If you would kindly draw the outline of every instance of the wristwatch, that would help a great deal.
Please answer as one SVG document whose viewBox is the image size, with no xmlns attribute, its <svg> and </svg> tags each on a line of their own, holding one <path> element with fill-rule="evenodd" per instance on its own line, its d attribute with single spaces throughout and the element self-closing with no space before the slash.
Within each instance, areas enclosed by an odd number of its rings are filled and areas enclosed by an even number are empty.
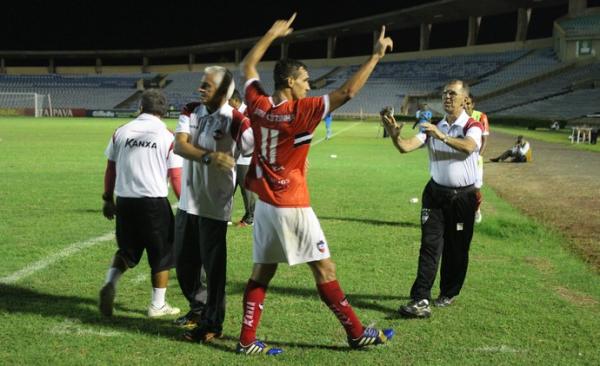
<svg viewBox="0 0 600 366">
<path fill-rule="evenodd" d="M 211 157 L 209 152 L 206 152 L 201 158 L 202 163 L 206 164 L 204 165 L 209 165 L 211 162 Z"/>
</svg>

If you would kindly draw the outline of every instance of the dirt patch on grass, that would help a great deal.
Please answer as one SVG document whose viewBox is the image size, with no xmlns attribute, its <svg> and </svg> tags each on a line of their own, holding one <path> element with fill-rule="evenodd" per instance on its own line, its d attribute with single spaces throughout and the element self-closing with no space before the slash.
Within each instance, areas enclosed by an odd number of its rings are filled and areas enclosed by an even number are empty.
<svg viewBox="0 0 600 366">
<path fill-rule="evenodd" d="M 553 272 L 554 268 L 553 264 L 547 259 L 543 258 L 535 257 L 525 257 L 524 259 L 526 263 L 530 264 L 540 272 L 543 274 L 547 274 Z"/>
<path fill-rule="evenodd" d="M 520 164 L 514 163 L 492 163 L 486 161 L 484 167 L 484 182 L 495 190 L 498 195 L 541 223 L 562 233 L 566 239 L 565 246 L 575 252 L 600 274 L 600 153 L 583 151 L 564 145 L 544 142 L 536 140 L 530 140 L 533 153 L 533 162 Z M 492 133 L 484 161 L 499 155 L 514 144 L 515 136 L 499 133 Z M 485 216 L 485 202 L 482 208 Z"/>
<path fill-rule="evenodd" d="M 558 287 L 554 289 L 558 295 L 569 303 L 580 306 L 595 306 L 599 305 L 599 301 L 590 296 L 564 287 Z"/>
</svg>

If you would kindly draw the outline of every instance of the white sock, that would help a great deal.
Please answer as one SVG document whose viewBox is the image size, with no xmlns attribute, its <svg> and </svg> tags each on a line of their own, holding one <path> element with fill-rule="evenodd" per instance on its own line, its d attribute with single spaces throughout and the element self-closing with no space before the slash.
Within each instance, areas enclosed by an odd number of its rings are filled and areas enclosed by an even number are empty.
<svg viewBox="0 0 600 366">
<path fill-rule="evenodd" d="M 115 267 L 111 267 L 107 272 L 105 282 L 105 284 L 110 283 L 112 283 L 116 288 L 116 285 L 122 274 L 122 273 L 119 269 Z"/>
<path fill-rule="evenodd" d="M 153 306 L 158 309 L 161 308 L 165 305 L 165 300 L 166 288 L 153 288 L 152 295 L 152 306 Z"/>
</svg>

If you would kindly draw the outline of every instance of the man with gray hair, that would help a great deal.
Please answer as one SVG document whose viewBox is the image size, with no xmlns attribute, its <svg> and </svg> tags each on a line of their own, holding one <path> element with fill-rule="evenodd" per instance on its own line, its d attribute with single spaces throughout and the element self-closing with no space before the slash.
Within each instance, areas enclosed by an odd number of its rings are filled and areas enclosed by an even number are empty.
<svg viewBox="0 0 600 366">
<path fill-rule="evenodd" d="M 438 307 L 445 307 L 451 305 L 463 286 L 467 271 L 469 249 L 472 237 L 477 201 L 475 184 L 478 176 L 477 162 L 480 148 L 483 128 L 481 123 L 468 116 L 463 107 L 469 95 L 468 85 L 460 80 L 454 80 L 445 85 L 442 95 L 442 105 L 447 115 L 437 124 L 426 122 L 421 123 L 419 133 L 409 139 L 402 138 L 400 132 L 403 124 L 398 125 L 392 115 L 382 115 L 382 119 L 391 136 L 394 146 L 402 153 L 407 153 L 415 150 L 425 144 L 429 153 L 431 178 L 423 191 L 421 217 L 421 244 L 416 278 L 411 290 L 411 301 L 399 309 L 400 314 L 407 317 L 424 318 L 431 316 L 430 304 L 431 292 L 436 275 L 439 261 L 441 256 L 440 285 L 440 294 L 433 304 Z"/>
<path fill-rule="evenodd" d="M 174 266 L 175 260 L 173 249 L 173 228 L 174 220 L 168 197 L 167 177 L 171 178 L 172 187 L 179 198 L 181 159 L 173 153 L 173 135 L 160 119 L 167 111 L 167 101 L 163 94 L 156 90 L 147 90 L 141 96 L 141 114 L 134 120 L 118 128 L 114 133 L 105 151 L 108 161 L 104 180 L 105 188 L 102 197 L 104 202 L 103 215 L 111 221 L 116 215 L 116 236 L 118 247 L 106 276 L 106 281 L 100 292 L 100 312 L 107 317 L 112 315 L 117 282 L 123 273 L 139 263 L 145 249 L 152 272 L 152 299 L 147 312 L 149 317 L 179 314 L 179 309 L 171 306 L 164 300 L 169 277 L 169 270 Z M 116 193 L 116 205 L 113 197 Z"/>
<path fill-rule="evenodd" d="M 198 91 L 200 95 L 199 102 L 187 104 L 180 115 L 175 138 L 175 152 L 185 158 L 183 173 L 182 193 L 176 220 L 175 237 L 179 247 L 177 274 L 182 291 L 190 303 L 191 318 L 195 315 L 196 328 L 184 333 L 184 339 L 196 342 L 208 342 L 221 336 L 225 314 L 226 248 L 227 223 L 230 219 L 236 177 L 235 160 L 239 155 L 251 155 L 253 147 L 253 137 L 249 120 L 227 103 L 235 88 L 232 73 L 220 65 L 205 68 Z M 206 303 L 197 307 L 197 294 L 202 291 L 201 274 L 202 267 L 206 274 Z"/>
</svg>

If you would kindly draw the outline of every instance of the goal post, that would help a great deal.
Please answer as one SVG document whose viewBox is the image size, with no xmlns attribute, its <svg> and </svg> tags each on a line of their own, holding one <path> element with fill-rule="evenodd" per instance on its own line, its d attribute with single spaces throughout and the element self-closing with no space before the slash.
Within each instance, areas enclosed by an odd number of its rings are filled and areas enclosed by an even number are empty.
<svg viewBox="0 0 600 366">
<path fill-rule="evenodd" d="M 0 115 L 21 115 L 39 117 L 44 115 L 53 116 L 53 112 L 51 98 L 50 94 L 43 94 L 28 92 L 0 92 Z"/>
</svg>

